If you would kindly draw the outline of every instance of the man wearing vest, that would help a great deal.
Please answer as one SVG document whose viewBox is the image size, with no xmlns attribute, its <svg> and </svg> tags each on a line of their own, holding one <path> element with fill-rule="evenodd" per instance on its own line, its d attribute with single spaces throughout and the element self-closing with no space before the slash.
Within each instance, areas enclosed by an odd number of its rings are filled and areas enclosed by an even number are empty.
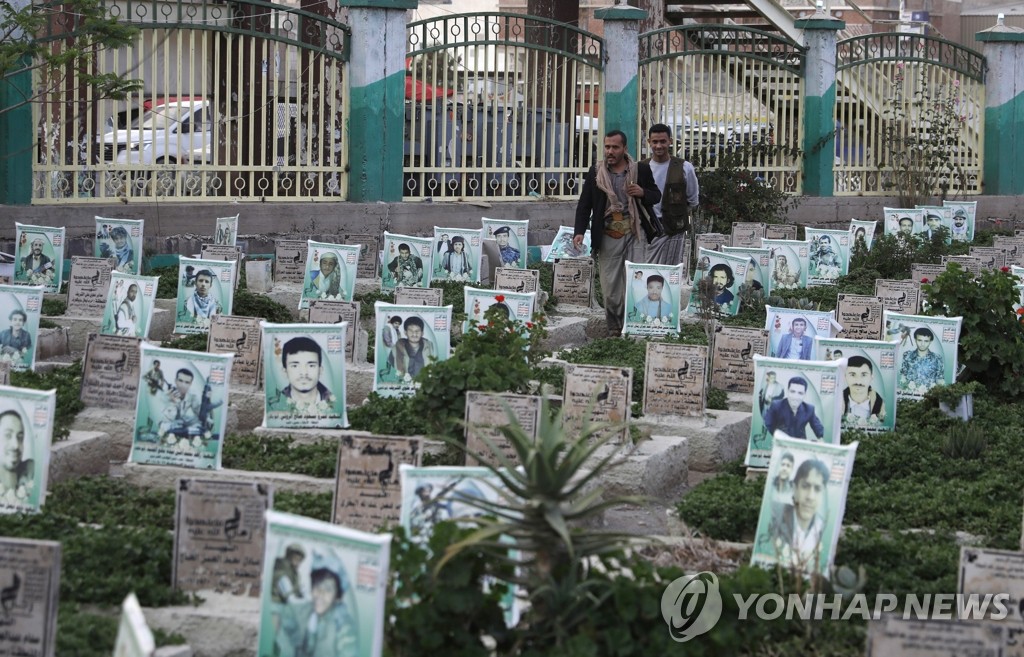
<svg viewBox="0 0 1024 657">
<path fill-rule="evenodd" d="M 661 193 L 661 201 L 654 206 L 654 211 L 664 227 L 665 236 L 657 238 L 648 245 L 646 252 L 646 261 L 652 264 L 675 265 L 683 262 L 685 247 L 685 237 L 689 224 L 690 212 L 699 205 L 699 186 L 693 165 L 689 162 L 671 155 L 672 133 L 666 124 L 655 124 L 649 130 L 648 142 L 652 156 L 643 162 L 650 165 L 657 186 Z"/>
</svg>

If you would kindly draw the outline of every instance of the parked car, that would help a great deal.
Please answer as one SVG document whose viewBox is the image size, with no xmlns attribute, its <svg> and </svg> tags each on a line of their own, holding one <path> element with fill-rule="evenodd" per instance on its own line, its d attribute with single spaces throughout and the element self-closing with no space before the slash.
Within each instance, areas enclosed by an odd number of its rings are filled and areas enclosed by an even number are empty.
<svg viewBox="0 0 1024 657">
<path fill-rule="evenodd" d="M 212 125 L 208 100 L 189 99 L 158 104 L 138 118 L 126 129 L 111 129 L 96 138 L 102 148 L 103 162 L 125 164 L 174 164 L 180 161 L 186 161 L 196 149 L 210 150 L 212 143 Z"/>
</svg>

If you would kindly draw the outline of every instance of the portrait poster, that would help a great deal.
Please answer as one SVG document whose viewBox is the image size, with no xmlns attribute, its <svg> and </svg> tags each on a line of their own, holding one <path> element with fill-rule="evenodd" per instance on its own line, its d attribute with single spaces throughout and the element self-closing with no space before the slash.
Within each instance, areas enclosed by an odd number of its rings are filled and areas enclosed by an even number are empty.
<svg viewBox="0 0 1024 657">
<path fill-rule="evenodd" d="M 766 306 L 766 328 L 769 332 L 769 356 L 774 358 L 800 360 L 813 360 L 813 341 L 815 337 L 835 337 L 843 327 L 835 321 L 833 313 L 829 311 L 808 311 L 797 309 Z"/>
<path fill-rule="evenodd" d="M 768 356 L 769 332 L 765 329 L 726 326 L 717 324 L 713 335 L 711 364 L 712 370 L 711 383 L 713 387 L 732 392 L 752 392 L 755 386 L 753 355 Z"/>
<path fill-rule="evenodd" d="M 953 241 L 972 242 L 975 236 L 975 231 L 977 208 L 977 201 L 947 201 L 943 201 L 943 206 L 951 208 L 953 212 L 951 236 Z"/>
<path fill-rule="evenodd" d="M 770 250 L 766 248 L 755 247 L 730 247 L 722 246 L 721 252 L 734 255 L 746 255 L 748 259 L 747 270 L 743 280 L 739 287 L 741 292 L 748 289 L 758 292 L 767 297 L 770 292 Z"/>
<path fill-rule="evenodd" d="M 935 657 L 939 655 L 949 655 L 977 657 L 1010 657 L 1006 650 L 1008 628 L 1005 624 L 970 620 L 959 620 L 956 616 L 957 610 L 954 606 L 949 620 L 903 618 L 896 614 L 884 614 L 877 620 L 870 620 L 868 624 L 866 654 L 870 657 Z"/>
<path fill-rule="evenodd" d="M 767 224 L 765 231 L 765 239 L 792 240 L 796 240 L 798 231 L 796 225 L 788 224 Z"/>
<path fill-rule="evenodd" d="M 593 298 L 595 274 L 596 270 L 594 258 L 582 258 L 578 259 L 562 259 L 555 262 L 553 268 L 552 297 L 557 300 L 558 305 L 573 306 L 585 308 L 591 307 Z"/>
<path fill-rule="evenodd" d="M 114 648 L 113 657 L 152 657 L 156 648 L 155 639 L 152 632 L 148 626 L 140 604 L 135 593 L 129 593 L 122 605 L 122 611 L 119 621 L 117 634 Z"/>
<path fill-rule="evenodd" d="M 765 237 L 766 224 L 754 222 L 733 222 L 730 237 L 730 247 L 760 248 L 761 244 L 761 240 Z"/>
<path fill-rule="evenodd" d="M 258 386 L 261 361 L 261 333 L 260 320 L 254 317 L 226 315 L 217 315 L 212 318 L 208 339 L 207 348 L 208 353 L 234 354 L 230 379 L 231 385 Z"/>
<path fill-rule="evenodd" d="M 346 330 L 345 357 L 346 361 L 354 362 L 355 338 L 359 330 L 361 302 L 355 301 L 350 302 L 345 301 L 310 300 L 309 323 L 316 324 L 335 324 L 347 322 L 350 329 Z M 420 289 L 418 288 L 399 288 L 403 289 Z"/>
<path fill-rule="evenodd" d="M 308 240 L 306 265 L 302 295 L 299 302 L 299 309 L 308 309 L 310 300 L 352 301 L 357 273 L 359 252 L 361 247 L 357 245 L 345 245 L 325 243 Z"/>
<path fill-rule="evenodd" d="M 900 234 L 907 237 L 915 234 L 919 234 L 925 230 L 925 213 L 924 209 L 894 208 L 884 207 L 883 212 L 884 220 L 883 229 L 885 235 L 893 235 Z"/>
<path fill-rule="evenodd" d="M 931 282 L 946 271 L 946 264 L 916 263 L 911 263 L 911 271 L 910 280 L 918 282 L 920 284 Z"/>
<path fill-rule="evenodd" d="M 434 247 L 432 280 L 444 280 L 464 282 L 481 282 L 482 243 L 483 229 L 442 228 L 434 226 Z"/>
<path fill-rule="evenodd" d="M 357 261 L 356 278 L 375 279 L 378 275 L 380 263 L 380 236 L 371 234 L 343 234 L 341 240 L 342 244 L 359 246 L 359 252 Z"/>
<path fill-rule="evenodd" d="M 65 314 L 71 316 L 102 317 L 106 306 L 114 260 L 80 256 L 72 256 L 71 272 L 68 280 L 67 307 Z"/>
<path fill-rule="evenodd" d="M 201 244 L 200 258 L 205 260 L 232 261 L 237 263 L 235 270 L 235 277 L 232 283 L 233 287 L 237 290 L 240 272 L 244 265 L 244 261 L 245 257 L 241 250 L 240 246 Z"/>
<path fill-rule="evenodd" d="M 955 381 L 958 364 L 958 345 L 962 322 L 962 317 L 948 317 L 908 315 L 885 311 L 883 315 L 885 327 L 885 339 L 898 343 L 897 359 L 898 365 L 897 398 L 921 399 L 930 388 L 936 385 L 949 385 Z"/>
<path fill-rule="evenodd" d="M 941 256 L 941 264 L 948 269 L 949 264 L 954 263 L 958 264 L 960 268 L 972 274 L 975 278 L 981 273 L 982 263 L 980 258 L 973 256 Z"/>
<path fill-rule="evenodd" d="M 377 301 L 375 308 L 374 391 L 385 397 L 405 396 L 414 394 L 418 386 L 414 379 L 425 366 L 431 362 L 448 360 L 450 353 L 452 306 L 435 307 L 423 306 L 402 306 Z"/>
<path fill-rule="evenodd" d="M 850 478 L 852 473 L 858 441 L 847 445 L 812 443 L 806 441 L 779 438 L 772 448 L 750 564 L 769 569 L 795 570 L 807 577 L 815 574 L 829 578 L 841 530 Z"/>
<path fill-rule="evenodd" d="M 626 423 L 631 414 L 633 369 L 610 366 L 573 364 L 566 364 L 563 391 L 563 423 L 574 432 L 594 423 L 609 423 L 620 441 L 628 440 L 628 427 Z"/>
<path fill-rule="evenodd" d="M 509 412 L 513 416 L 525 435 L 535 439 L 541 420 L 540 416 L 542 401 L 540 396 L 505 393 L 467 391 L 464 418 L 466 449 L 466 465 L 475 465 L 480 462 L 474 455 L 484 456 L 484 462 L 495 467 L 520 464 L 520 457 L 500 428 L 510 425 Z M 501 454 L 507 463 L 502 463 L 496 455 L 494 450 Z"/>
<path fill-rule="evenodd" d="M 843 339 L 862 340 L 882 340 L 882 319 L 883 303 L 881 298 L 876 296 L 841 294 L 837 295 L 837 306 L 835 312 L 837 321 L 844 328 L 835 336 Z"/>
<path fill-rule="evenodd" d="M 751 430 L 744 464 L 751 468 L 767 468 L 774 442 L 781 438 L 799 440 L 806 444 L 815 443 L 838 444 L 840 440 L 842 403 L 840 383 L 845 379 L 845 361 L 796 361 L 755 356 L 755 389 L 753 393 Z"/>
<path fill-rule="evenodd" d="M 115 257 L 114 270 L 121 273 L 138 275 L 142 273 L 143 239 L 144 220 L 104 218 L 95 216 L 95 224 L 94 257 L 105 258 Z"/>
<path fill-rule="evenodd" d="M 399 523 L 402 500 L 399 470 L 403 465 L 420 466 L 422 458 L 422 440 L 418 438 L 391 436 L 363 436 L 343 435 L 340 440 L 338 455 L 336 482 L 332 506 L 332 523 L 370 532 L 388 528 Z"/>
<path fill-rule="evenodd" d="M 212 316 L 220 314 L 232 314 L 235 272 L 238 262 L 195 259 L 182 257 L 179 261 L 179 274 L 174 332 L 188 334 L 208 332 Z"/>
<path fill-rule="evenodd" d="M 56 390 L 42 391 L 0 385 L 0 436 L 3 440 L 5 458 L 0 467 L 7 473 L 0 485 L 0 513 L 38 512 L 44 500 L 47 488 L 51 445 L 56 401 Z"/>
<path fill-rule="evenodd" d="M 473 504 L 479 502 L 501 504 L 503 498 L 500 496 L 501 480 L 491 469 L 481 466 L 466 467 L 446 466 L 414 467 L 402 464 L 399 468 L 402 498 L 400 517 L 400 524 L 413 542 L 424 544 L 428 541 L 435 525 L 440 522 L 450 520 L 471 522 L 473 518 L 491 515 Z"/>
<path fill-rule="evenodd" d="M 730 236 L 722 233 L 701 233 L 696 235 L 695 241 L 695 245 L 698 250 L 703 249 L 715 251 L 720 251 L 721 247 L 729 245 L 731 240 Z"/>
<path fill-rule="evenodd" d="M 816 359 L 826 361 L 846 359 L 845 380 L 841 394 L 841 429 L 874 432 L 894 431 L 896 419 L 896 363 L 897 349 L 895 343 L 882 340 L 872 340 L 829 338 L 816 338 Z"/>
<path fill-rule="evenodd" d="M 967 595 L 988 596 L 1009 595 L 1004 604 L 1007 614 L 1002 620 L 986 619 L 990 622 L 1006 626 L 1006 631 L 1016 639 L 1011 645 L 1014 650 L 1006 653 L 1003 657 L 1019 657 L 1024 649 L 1020 639 L 1024 636 L 1024 553 L 1014 551 L 962 546 L 960 553 L 957 593 Z M 994 606 L 989 608 L 989 614 L 994 613 L 998 610 Z"/>
<path fill-rule="evenodd" d="M 809 258 L 807 282 L 808 287 L 823 285 L 835 285 L 838 277 L 848 273 L 851 250 L 851 242 L 849 232 L 845 230 L 832 230 L 811 228 L 809 227 L 805 229 L 806 238 L 810 243 L 810 254 Z"/>
<path fill-rule="evenodd" d="M 274 506 L 272 490 L 268 485 L 249 482 L 223 481 L 182 478 L 178 482 L 176 494 L 174 548 L 172 566 L 172 581 L 175 589 L 185 591 L 214 591 L 239 596 L 259 597 L 266 534 L 263 514 Z"/>
<path fill-rule="evenodd" d="M 873 243 L 874 235 L 878 221 L 870 221 L 866 220 L 852 219 L 849 227 L 851 254 L 859 239 L 863 239 L 865 243 L 865 247 L 870 251 Z"/>
<path fill-rule="evenodd" d="M 0 582 L 3 582 L 4 631 L 0 635 L 0 654 L 42 657 L 53 657 L 56 653 L 56 638 L 62 550 L 60 542 L 6 537 L 0 540 Z"/>
<path fill-rule="evenodd" d="M 921 292 L 921 284 L 919 280 L 897 280 L 875 279 L 875 296 L 882 299 L 883 310 L 906 314 L 917 314 L 920 308 Z"/>
<path fill-rule="evenodd" d="M 213 237 L 213 244 L 221 246 L 237 246 L 238 223 L 240 214 L 228 217 L 218 217 L 215 221 L 215 229 Z"/>
<path fill-rule="evenodd" d="M 486 314 L 489 309 L 494 308 L 501 311 L 502 315 L 510 321 L 524 323 L 532 321 L 536 302 L 536 293 L 525 293 L 498 291 L 487 289 L 478 289 L 467 286 L 463 288 L 464 294 L 464 306 L 467 317 L 462 326 L 463 333 L 467 333 L 474 328 L 488 325 Z"/>
<path fill-rule="evenodd" d="M 660 337 L 679 332 L 680 318 L 681 289 L 683 274 L 683 265 L 661 265 L 636 263 L 626 260 L 625 264 L 627 285 L 625 297 L 625 315 L 622 334 L 631 335 Z"/>
<path fill-rule="evenodd" d="M 996 271 L 1006 266 L 1007 262 L 1006 252 L 1002 249 L 997 247 L 975 247 L 970 247 L 969 256 L 979 258 L 980 264 L 982 270 Z"/>
<path fill-rule="evenodd" d="M 528 251 L 528 232 L 529 220 L 512 220 L 494 219 L 483 217 L 482 222 L 485 240 L 493 240 L 497 244 L 498 262 L 492 263 L 492 266 L 521 269 L 527 269 Z"/>
<path fill-rule="evenodd" d="M 993 246 L 1002 250 L 1005 256 L 1005 264 L 1008 266 L 1024 266 L 1024 238 L 1001 235 L 993 236 Z"/>
<path fill-rule="evenodd" d="M 274 283 L 280 283 L 284 282 L 291 283 L 304 283 L 306 274 L 305 267 L 309 243 L 305 240 L 275 240 Z"/>
<path fill-rule="evenodd" d="M 793 240 L 774 240 L 764 239 L 762 243 L 762 248 L 768 248 L 770 252 L 769 274 L 771 291 L 798 289 L 806 288 L 810 264 L 810 240 L 801 241 Z"/>
<path fill-rule="evenodd" d="M 518 269 L 503 267 L 499 267 L 495 269 L 494 278 L 494 289 L 498 290 L 520 292 L 536 292 L 540 290 L 540 273 L 538 269 Z"/>
<path fill-rule="evenodd" d="M 573 240 L 575 229 L 570 226 L 560 226 L 553 240 L 550 249 L 543 261 L 551 263 L 558 259 L 577 259 L 591 256 L 591 234 L 589 228 L 584 234 L 582 245 L 578 248 L 574 245 Z"/>
<path fill-rule="evenodd" d="M 384 232 L 384 267 L 382 271 L 381 286 L 382 291 L 391 291 L 399 287 L 414 287 L 429 288 L 431 279 L 433 239 L 429 237 L 414 237 Z"/>
<path fill-rule="evenodd" d="M 30 287 L 26 286 L 0 284 L 0 328 L 0 360 L 9 363 L 12 372 L 34 370 L 39 331 L 39 326 L 44 290 L 43 286 Z"/>
<path fill-rule="evenodd" d="M 65 236 L 65 227 L 58 228 L 28 225 L 15 222 L 15 233 L 17 248 L 15 254 L 15 263 L 12 283 L 31 286 L 43 286 L 46 292 L 57 293 L 61 291 L 63 271 Z"/>
<path fill-rule="evenodd" d="M 698 252 L 698 260 L 686 312 L 692 315 L 698 312 L 700 304 L 698 293 L 698 284 L 705 276 L 709 276 L 714 283 L 716 295 L 714 299 L 717 312 L 726 316 L 734 316 L 739 312 L 740 298 L 738 293 L 741 285 L 746 279 L 746 272 L 749 261 L 749 256 L 708 250 L 701 248 Z"/>
<path fill-rule="evenodd" d="M 917 205 L 916 208 L 925 211 L 924 222 L 919 234 L 923 238 L 931 240 L 933 235 L 941 228 L 946 229 L 946 242 L 948 245 L 951 241 L 952 222 L 953 212 L 952 208 L 940 206 Z"/>
<path fill-rule="evenodd" d="M 80 399 L 88 407 L 116 409 L 131 409 L 136 403 L 141 375 L 141 353 L 140 348 L 141 338 L 98 334 L 92 333 L 87 337 L 83 365 Z"/>
<path fill-rule="evenodd" d="M 701 346 L 662 342 L 648 342 L 646 346 L 643 406 L 643 415 L 677 415 L 699 417 L 703 416 L 706 398 L 708 347 Z"/>
<path fill-rule="evenodd" d="M 110 275 L 110 280 L 100 330 L 100 334 L 143 338 L 147 338 L 155 306 L 159 277 L 139 276 L 113 271 Z"/>
<path fill-rule="evenodd" d="M 142 377 L 137 398 L 134 436 L 129 459 L 132 463 L 175 466 L 198 469 L 220 469 L 221 455 L 227 417 L 228 387 L 233 354 L 213 354 L 157 347 L 144 343 L 140 344 Z"/>
<path fill-rule="evenodd" d="M 349 326 L 347 322 L 336 324 L 278 324 L 261 321 L 265 401 L 263 426 L 273 428 L 347 428 L 345 350 L 346 334 Z"/>
<path fill-rule="evenodd" d="M 267 534 L 261 581 L 260 620 L 257 657 L 277 657 L 281 655 L 335 655 L 349 657 L 380 657 L 383 646 L 383 631 L 386 620 L 384 606 L 388 587 L 391 534 L 372 534 L 300 516 L 269 510 L 266 515 Z M 313 625 L 322 629 L 312 634 L 308 630 Z"/>
</svg>

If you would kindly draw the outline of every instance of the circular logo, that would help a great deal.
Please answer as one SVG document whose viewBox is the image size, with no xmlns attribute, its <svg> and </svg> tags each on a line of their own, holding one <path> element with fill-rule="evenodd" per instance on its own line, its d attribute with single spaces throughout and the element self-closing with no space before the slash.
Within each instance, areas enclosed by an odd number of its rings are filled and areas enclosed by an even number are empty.
<svg viewBox="0 0 1024 657">
<path fill-rule="evenodd" d="M 680 577 L 670 583 L 664 592 L 661 601 L 662 616 L 669 627 L 670 635 L 676 642 L 686 642 L 711 630 L 718 622 L 722 614 L 722 600 L 716 575 L 710 572 L 701 572 L 694 575 Z"/>
</svg>

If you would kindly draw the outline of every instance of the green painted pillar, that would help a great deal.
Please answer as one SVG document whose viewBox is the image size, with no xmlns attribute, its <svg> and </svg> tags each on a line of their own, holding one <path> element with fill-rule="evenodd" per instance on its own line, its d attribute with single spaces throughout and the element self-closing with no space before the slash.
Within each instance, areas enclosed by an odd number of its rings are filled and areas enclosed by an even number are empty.
<svg viewBox="0 0 1024 657">
<path fill-rule="evenodd" d="M 32 76 L 28 69 L 31 63 L 30 58 L 25 57 L 13 68 L 25 70 L 0 79 L 0 205 L 27 205 L 31 203 L 32 180 L 33 136 L 31 104 L 25 102 L 31 95 Z"/>
<path fill-rule="evenodd" d="M 825 197 L 833 196 L 834 181 L 833 166 L 835 158 L 835 123 L 834 116 L 836 97 L 836 48 L 838 31 L 845 28 L 845 22 L 833 18 L 820 8 L 812 17 L 795 21 L 793 26 L 803 30 L 807 49 L 804 70 L 804 90 L 805 100 L 802 117 L 804 133 L 802 149 L 804 153 L 804 172 L 803 193 L 810 196 Z"/>
<path fill-rule="evenodd" d="M 348 71 L 350 106 L 348 131 L 349 173 L 348 200 L 358 202 L 401 202 L 404 148 L 406 28 L 406 10 L 418 8 L 418 0 L 341 0 L 340 5 L 349 7 L 349 24 L 352 30 Z"/>
<path fill-rule="evenodd" d="M 977 40 L 983 43 L 983 52 L 987 64 L 984 127 L 983 189 L 985 194 L 1000 195 L 1024 195 L 1024 167 L 1020 167 L 1020 154 L 1024 152 L 1024 29 L 1006 26 L 1000 13 L 996 26 L 975 34 Z"/>
<path fill-rule="evenodd" d="M 648 16 L 646 11 L 624 4 L 595 10 L 595 18 L 604 21 L 604 82 L 602 88 L 602 110 L 606 132 L 617 129 L 627 134 L 628 150 L 635 157 L 639 152 L 638 115 L 639 23 Z"/>
</svg>

